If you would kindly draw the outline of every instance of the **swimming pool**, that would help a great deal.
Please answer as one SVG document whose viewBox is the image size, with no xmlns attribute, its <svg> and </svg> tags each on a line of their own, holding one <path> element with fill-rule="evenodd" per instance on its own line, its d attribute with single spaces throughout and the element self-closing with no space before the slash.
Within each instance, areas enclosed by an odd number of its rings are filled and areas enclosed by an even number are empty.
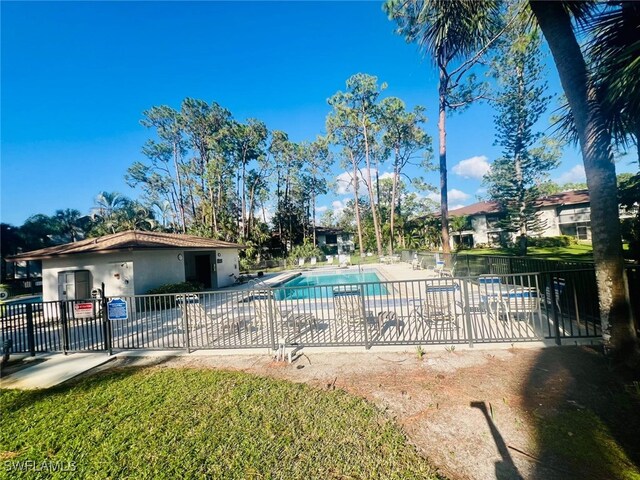
<svg viewBox="0 0 640 480">
<path fill-rule="evenodd" d="M 387 291 L 384 285 L 380 284 L 381 280 L 377 273 L 371 271 L 357 272 L 346 271 L 342 272 L 307 272 L 285 283 L 277 290 L 276 297 L 280 300 L 290 300 L 324 298 L 328 298 L 333 296 L 333 286 L 346 285 L 363 284 L 364 294 L 368 296 L 375 295 L 386 295 Z"/>
</svg>

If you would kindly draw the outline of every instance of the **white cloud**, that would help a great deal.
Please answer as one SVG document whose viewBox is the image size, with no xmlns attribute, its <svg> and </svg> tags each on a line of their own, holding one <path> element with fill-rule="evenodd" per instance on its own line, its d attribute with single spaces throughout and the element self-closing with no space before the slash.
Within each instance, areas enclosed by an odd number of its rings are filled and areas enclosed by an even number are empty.
<svg viewBox="0 0 640 480">
<path fill-rule="evenodd" d="M 346 172 L 346 171 L 336 176 L 336 194 L 342 195 L 353 194 L 353 176 L 352 172 Z M 367 191 L 367 187 L 365 182 L 366 174 L 366 169 L 362 169 L 358 174 L 359 182 L 359 194 L 364 195 Z M 370 169 L 370 174 L 374 183 L 377 169 Z M 393 175 L 385 173 L 378 178 L 388 178 L 388 175 Z"/>
<path fill-rule="evenodd" d="M 332 202 L 332 208 L 336 217 L 340 217 L 342 214 L 345 208 L 345 202 L 338 200 Z"/>
<path fill-rule="evenodd" d="M 393 179 L 394 177 L 394 173 L 392 172 L 386 172 L 382 174 L 379 177 L 380 180 L 387 179 Z"/>
<path fill-rule="evenodd" d="M 586 181 L 584 166 L 579 164 L 573 167 L 568 171 L 562 174 L 558 178 L 557 183 L 561 185 L 568 183 L 577 183 Z"/>
<path fill-rule="evenodd" d="M 465 205 L 460 204 L 456 204 L 454 205 L 449 205 L 449 211 L 458 209 L 464 207 Z"/>
<path fill-rule="evenodd" d="M 449 203 L 454 202 L 463 202 L 470 198 L 470 195 L 460 190 L 456 189 L 448 190 L 448 199 Z M 440 202 L 440 192 L 432 192 L 427 195 L 427 197 L 436 202 Z M 451 209 L 453 208 L 449 207 Z"/>
<path fill-rule="evenodd" d="M 315 210 L 316 210 L 316 212 L 322 213 L 328 210 L 328 207 L 326 206 L 317 206 Z"/>
<path fill-rule="evenodd" d="M 490 166 L 488 162 L 488 157 L 482 155 L 480 156 L 474 156 L 459 162 L 458 164 L 454 165 L 452 169 L 454 173 L 465 178 L 481 179 L 490 170 Z"/>
</svg>

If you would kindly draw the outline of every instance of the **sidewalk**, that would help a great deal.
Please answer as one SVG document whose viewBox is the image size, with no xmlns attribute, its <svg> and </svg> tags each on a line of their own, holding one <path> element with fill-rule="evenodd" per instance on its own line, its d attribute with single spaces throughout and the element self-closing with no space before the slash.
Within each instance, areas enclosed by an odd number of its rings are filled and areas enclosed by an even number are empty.
<svg viewBox="0 0 640 480">
<path fill-rule="evenodd" d="M 33 389 L 48 388 L 59 384 L 113 359 L 104 352 L 96 353 L 76 353 L 65 355 L 61 353 L 57 353 L 38 355 L 37 359 L 45 360 L 32 365 L 0 378 L 0 388 L 23 389 Z"/>
</svg>

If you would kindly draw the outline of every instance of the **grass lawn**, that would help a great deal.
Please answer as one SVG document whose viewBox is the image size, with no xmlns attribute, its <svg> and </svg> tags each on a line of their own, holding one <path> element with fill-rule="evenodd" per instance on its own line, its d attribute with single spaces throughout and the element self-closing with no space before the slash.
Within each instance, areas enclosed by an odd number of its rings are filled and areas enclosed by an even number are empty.
<svg viewBox="0 0 640 480">
<path fill-rule="evenodd" d="M 527 255 L 529 257 L 541 258 L 551 260 L 578 261 L 593 262 L 592 251 L 592 246 L 589 244 L 578 244 L 565 247 L 529 247 Z M 516 255 L 515 250 L 502 248 L 493 248 L 489 249 L 473 249 L 461 251 L 460 254 L 477 255 L 504 255 L 509 256 Z"/>
<path fill-rule="evenodd" d="M 0 478 L 29 477 L 23 472 L 11 472 L 6 469 L 7 461 L 74 462 L 77 469 L 72 475 L 63 472 L 51 474 L 52 478 L 138 479 L 175 478 L 399 478 L 436 478 L 435 469 L 408 444 L 402 432 L 380 411 L 366 402 L 340 391 L 323 391 L 302 385 L 239 373 L 189 369 L 138 369 L 128 368 L 98 374 L 65 386 L 39 391 L 0 390 L 2 425 L 0 429 Z M 32 473 L 31 478 L 42 478 L 42 473 Z"/>
</svg>

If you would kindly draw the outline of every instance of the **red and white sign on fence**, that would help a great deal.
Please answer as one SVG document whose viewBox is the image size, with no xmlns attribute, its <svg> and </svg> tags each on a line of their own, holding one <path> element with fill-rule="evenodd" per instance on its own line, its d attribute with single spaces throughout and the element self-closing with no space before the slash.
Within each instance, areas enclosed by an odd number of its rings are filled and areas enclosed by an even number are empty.
<svg viewBox="0 0 640 480">
<path fill-rule="evenodd" d="M 78 319 L 79 318 L 94 318 L 94 302 L 79 302 L 74 304 L 74 318 Z"/>
</svg>

